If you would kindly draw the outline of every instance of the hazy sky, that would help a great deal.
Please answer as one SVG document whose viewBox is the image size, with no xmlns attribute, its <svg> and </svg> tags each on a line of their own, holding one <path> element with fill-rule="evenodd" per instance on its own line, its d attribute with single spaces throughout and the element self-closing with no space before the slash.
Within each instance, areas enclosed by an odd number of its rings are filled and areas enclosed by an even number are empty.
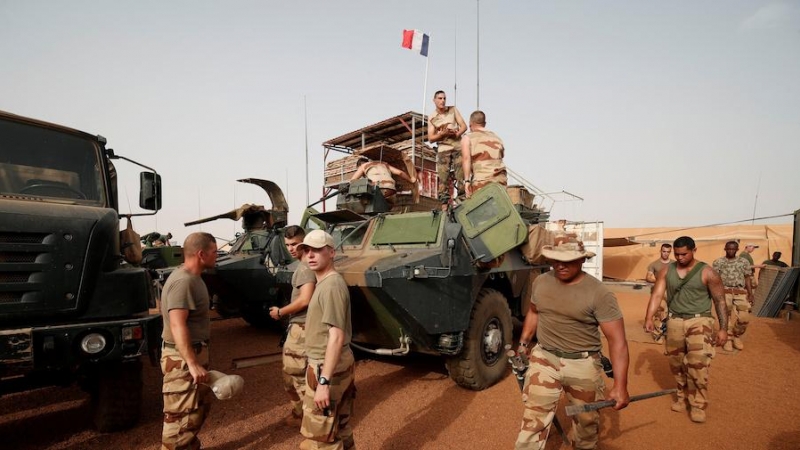
<svg viewBox="0 0 800 450">
<path fill-rule="evenodd" d="M 319 197 L 322 183 L 323 141 L 407 111 L 422 109 L 425 58 L 400 46 L 402 29 L 416 28 L 431 35 L 426 111 L 431 112 L 433 91 L 443 88 L 465 116 L 476 108 L 476 1 L 454 1 L 142 1 L 137 2 L 0 0 L 0 109 L 105 136 L 116 152 L 158 169 L 164 179 L 164 208 L 155 218 L 141 218 L 133 222 L 140 233 L 171 231 L 178 240 L 199 227 L 183 228 L 183 222 L 228 211 L 246 202 L 270 204 L 260 188 L 234 182 L 240 178 L 264 178 L 277 182 L 289 196 L 291 222 L 298 222 L 305 202 L 304 146 L 304 96 L 307 108 L 311 198 Z M 506 164 L 545 191 L 568 191 L 584 198 L 582 202 L 559 203 L 553 209 L 554 218 L 604 221 L 607 227 L 688 226 L 733 221 L 756 217 L 790 213 L 800 205 L 800 1 L 517 1 L 480 0 L 480 108 L 487 113 L 488 126 L 506 141 Z M 138 168 L 119 161 L 121 211 L 137 210 Z M 219 237 L 230 238 L 240 225 L 227 220 L 202 226 Z"/>
</svg>

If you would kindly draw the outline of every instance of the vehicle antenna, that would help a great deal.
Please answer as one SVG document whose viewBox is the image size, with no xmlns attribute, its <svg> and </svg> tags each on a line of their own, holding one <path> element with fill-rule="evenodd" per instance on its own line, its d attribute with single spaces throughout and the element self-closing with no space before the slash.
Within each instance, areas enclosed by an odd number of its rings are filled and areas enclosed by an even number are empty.
<svg viewBox="0 0 800 450">
<path fill-rule="evenodd" d="M 307 108 L 306 97 L 304 94 L 304 116 L 305 138 L 305 172 L 306 190 L 305 194 L 306 200 L 305 204 L 307 205 L 310 203 L 309 196 L 309 172 L 308 149 L 308 136 L 307 113 Z"/>
<path fill-rule="evenodd" d="M 756 215 L 756 211 L 758 199 L 760 189 L 761 175 L 761 171 L 759 174 L 756 193 L 755 198 L 754 204 L 753 213 L 751 224 L 754 224 L 755 219 Z"/>
<path fill-rule="evenodd" d="M 480 18 L 479 20 L 480 11 L 479 0 L 476 0 L 477 8 L 477 15 L 476 34 L 477 38 L 476 47 L 477 54 L 476 73 L 476 86 L 477 92 L 476 105 L 476 109 L 480 110 L 480 83 L 479 79 L 480 69 L 480 37 L 479 33 L 480 29 Z"/>
</svg>

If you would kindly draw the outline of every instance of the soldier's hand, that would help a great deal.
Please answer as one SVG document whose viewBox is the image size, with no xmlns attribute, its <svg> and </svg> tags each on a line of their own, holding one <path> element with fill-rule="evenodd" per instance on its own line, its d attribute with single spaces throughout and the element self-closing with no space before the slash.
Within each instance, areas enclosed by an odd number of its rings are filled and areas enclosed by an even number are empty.
<svg viewBox="0 0 800 450">
<path fill-rule="evenodd" d="M 315 391 L 314 400 L 315 405 L 319 410 L 323 410 L 330 406 L 330 385 L 318 385 Z"/>
<path fill-rule="evenodd" d="M 648 317 L 645 321 L 644 329 L 649 333 L 654 333 L 655 329 L 654 323 L 652 317 Z"/>
<path fill-rule="evenodd" d="M 608 395 L 607 399 L 616 401 L 615 405 L 612 407 L 616 410 L 620 410 L 626 407 L 630 402 L 630 398 L 626 388 L 619 386 L 615 383 Z"/>
<path fill-rule="evenodd" d="M 728 338 L 728 337 L 726 330 L 722 330 L 722 329 L 717 332 L 716 343 L 717 346 L 722 346 L 727 342 Z"/>
<path fill-rule="evenodd" d="M 275 320 L 279 320 L 280 319 L 280 315 L 278 313 L 279 308 L 274 306 L 272 307 L 270 307 L 269 312 L 271 318 Z"/>
<path fill-rule="evenodd" d="M 188 368 L 195 384 L 199 384 L 207 382 L 209 380 L 208 373 L 202 365 L 196 364 L 189 364 Z"/>
</svg>

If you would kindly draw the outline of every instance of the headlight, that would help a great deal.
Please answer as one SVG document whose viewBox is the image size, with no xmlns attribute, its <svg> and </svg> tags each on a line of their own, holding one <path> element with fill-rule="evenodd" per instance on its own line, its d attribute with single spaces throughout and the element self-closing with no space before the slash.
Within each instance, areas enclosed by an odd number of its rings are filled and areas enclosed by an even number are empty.
<svg viewBox="0 0 800 450">
<path fill-rule="evenodd" d="M 96 354 L 104 350 L 106 346 L 106 338 L 102 335 L 98 333 L 90 333 L 84 337 L 81 341 L 81 348 L 85 353 L 90 354 Z"/>
</svg>

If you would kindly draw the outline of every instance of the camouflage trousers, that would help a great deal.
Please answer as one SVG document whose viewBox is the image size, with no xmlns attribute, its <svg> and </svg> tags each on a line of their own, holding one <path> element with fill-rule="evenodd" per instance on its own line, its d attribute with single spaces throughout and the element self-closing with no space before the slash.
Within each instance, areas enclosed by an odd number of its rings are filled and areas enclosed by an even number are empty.
<svg viewBox="0 0 800 450">
<path fill-rule="evenodd" d="M 314 402 L 315 392 L 318 386 L 319 366 L 320 361 L 309 360 L 309 364 L 306 372 L 306 385 L 303 408 L 304 412 L 301 428 L 301 433 L 306 439 L 304 443 L 306 449 L 327 450 L 346 450 L 355 449 L 352 429 L 349 422 L 351 418 L 355 394 L 354 361 L 352 352 L 348 349 L 341 354 L 340 360 L 330 381 L 330 406 L 327 417 L 324 411 L 317 408 Z"/>
<path fill-rule="evenodd" d="M 284 388 L 288 395 L 292 406 L 292 415 L 297 418 L 302 418 L 303 414 L 303 397 L 306 384 L 306 372 L 307 362 L 305 344 L 305 324 L 292 323 L 289 328 L 287 338 L 283 346 L 283 374 Z"/>
<path fill-rule="evenodd" d="M 684 401 L 688 399 L 690 406 L 703 410 L 707 408 L 708 400 L 709 369 L 715 353 L 713 342 L 713 318 L 703 317 L 684 319 L 670 317 L 667 323 L 667 340 L 666 344 L 669 366 L 677 384 L 677 401 Z"/>
<path fill-rule="evenodd" d="M 605 385 L 602 376 L 602 365 L 598 353 L 582 359 L 572 359 L 560 358 L 536 345 L 532 350 L 530 356 L 530 365 L 525 376 L 522 398 L 524 405 L 522 425 L 515 444 L 516 450 L 544 449 L 548 436 L 549 427 L 553 420 L 563 390 L 570 404 L 581 404 L 590 403 L 604 398 Z M 592 449 L 597 447 L 600 415 L 597 411 L 573 415 L 573 444 L 575 449 Z"/>
<path fill-rule="evenodd" d="M 209 412 L 213 395 L 211 389 L 204 385 L 197 385 L 193 383 L 193 379 L 186 363 L 177 349 L 163 347 L 160 363 L 163 375 L 163 412 L 164 412 L 161 450 L 193 450 L 202 448 L 197 436 Z M 207 347 L 199 347 L 198 360 L 204 367 L 208 368 L 209 354 Z"/>
<path fill-rule="evenodd" d="M 458 190 L 456 195 L 460 198 L 464 198 L 465 194 L 464 187 L 464 176 L 461 153 L 460 149 L 448 150 L 443 150 L 444 145 L 440 144 L 437 156 L 438 196 L 439 200 L 443 203 L 448 203 L 452 197 L 453 186 Z M 450 184 L 451 179 L 453 183 L 452 187 Z"/>
<path fill-rule="evenodd" d="M 736 337 L 740 337 L 744 334 L 751 319 L 751 306 L 747 298 L 746 294 L 739 294 L 725 293 L 725 298 L 729 313 L 729 318 L 727 331 L 730 338 Z"/>
<path fill-rule="evenodd" d="M 667 315 L 668 307 L 666 302 L 666 298 L 662 298 L 662 299 L 656 312 L 653 317 L 654 327 L 654 331 L 652 334 L 653 339 L 657 340 L 662 337 L 661 331 L 663 324 L 667 319 Z"/>
</svg>

